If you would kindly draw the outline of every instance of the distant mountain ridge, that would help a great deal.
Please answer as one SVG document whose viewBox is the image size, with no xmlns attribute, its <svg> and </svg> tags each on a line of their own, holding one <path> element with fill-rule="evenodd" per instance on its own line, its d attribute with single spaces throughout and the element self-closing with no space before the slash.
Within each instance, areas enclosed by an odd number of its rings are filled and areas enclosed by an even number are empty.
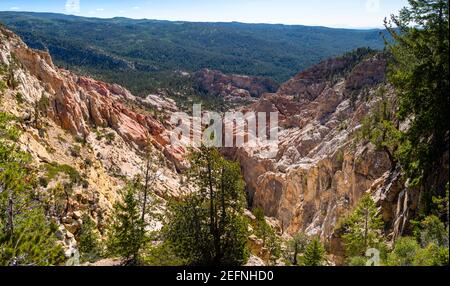
<svg viewBox="0 0 450 286">
<path fill-rule="evenodd" d="M 279 82 L 283 82 L 296 74 L 299 70 L 303 70 L 325 59 L 342 54 L 359 47 L 383 49 L 383 41 L 380 35 L 381 30 L 355 30 L 318 27 L 275 25 L 267 24 L 173 22 L 154 20 L 138 20 L 123 18 L 104 19 L 79 17 L 61 14 L 21 12 L 0 12 L 0 21 L 22 37 L 29 46 L 37 49 L 48 50 L 58 65 L 90 74 L 107 81 L 120 83 L 138 94 L 144 94 L 158 87 L 164 87 L 165 73 L 179 70 L 193 72 L 205 68 L 219 70 L 227 74 L 237 74 L 269 77 Z"/>
</svg>

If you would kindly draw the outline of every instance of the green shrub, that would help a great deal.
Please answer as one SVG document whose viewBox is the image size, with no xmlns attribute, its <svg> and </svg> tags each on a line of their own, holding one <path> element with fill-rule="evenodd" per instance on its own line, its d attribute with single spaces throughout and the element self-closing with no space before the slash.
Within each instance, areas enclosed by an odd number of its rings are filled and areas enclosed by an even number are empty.
<svg viewBox="0 0 450 286">
<path fill-rule="evenodd" d="M 92 167 L 93 165 L 93 163 L 91 159 L 88 158 L 84 160 L 84 164 L 85 168 Z"/>
<path fill-rule="evenodd" d="M 84 137 L 78 135 L 74 137 L 75 142 L 79 143 L 80 144 L 84 144 L 82 145 L 86 144 L 86 141 Z"/>
<path fill-rule="evenodd" d="M 38 134 L 40 138 L 45 138 L 46 130 L 43 128 L 39 128 L 38 130 Z"/>
<path fill-rule="evenodd" d="M 81 176 L 77 170 L 72 167 L 68 165 L 61 165 L 54 163 L 50 164 L 46 164 L 45 167 L 47 173 L 45 178 L 49 181 L 53 180 L 57 175 L 62 173 L 68 175 L 72 184 L 78 184 L 82 183 Z"/>
<path fill-rule="evenodd" d="M 7 85 L 6 82 L 1 79 L 0 80 L 0 93 L 2 93 L 7 89 Z"/>
<path fill-rule="evenodd" d="M 50 99 L 43 93 L 41 97 L 37 103 L 37 107 L 40 111 L 44 111 L 47 110 L 50 105 Z"/>
<path fill-rule="evenodd" d="M 42 187 L 47 188 L 48 184 L 49 183 L 47 178 L 45 177 L 39 177 L 39 185 Z"/>
<path fill-rule="evenodd" d="M 17 102 L 19 105 L 24 103 L 24 101 L 25 101 L 23 96 L 22 93 L 18 92 L 17 92 L 15 96 L 15 98 Z"/>
<path fill-rule="evenodd" d="M 89 182 L 86 180 L 82 180 L 81 185 L 84 189 L 87 189 L 89 186 Z"/>
<path fill-rule="evenodd" d="M 80 157 L 81 153 L 81 147 L 77 145 L 73 145 L 75 146 L 72 146 L 69 150 L 71 156 L 76 158 L 79 157 Z"/>
<path fill-rule="evenodd" d="M 349 259 L 348 265 L 351 266 L 366 266 L 367 261 L 367 257 L 357 256 Z"/>
<path fill-rule="evenodd" d="M 116 136 L 117 135 L 113 132 L 111 132 L 107 134 L 106 133 L 105 137 L 107 141 L 108 144 L 110 144 L 115 140 Z"/>
</svg>

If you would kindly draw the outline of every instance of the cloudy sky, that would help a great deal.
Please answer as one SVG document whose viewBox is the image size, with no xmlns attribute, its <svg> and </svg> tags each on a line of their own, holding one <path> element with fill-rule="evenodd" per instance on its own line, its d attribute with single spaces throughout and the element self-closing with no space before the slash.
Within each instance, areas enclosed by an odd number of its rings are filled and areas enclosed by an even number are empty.
<svg viewBox="0 0 450 286">
<path fill-rule="evenodd" d="M 349 28 L 363 28 L 382 27 L 384 17 L 397 12 L 407 4 L 407 0 L 279 0 L 131 0 L 127 1 L 119 0 L 0 0 L 0 11 L 26 11 L 63 13 L 91 17 L 109 18 L 118 16 L 138 19 L 145 18 L 150 19 L 171 20 L 227 22 L 236 21 L 250 23 L 270 23 L 314 25 Z"/>
</svg>

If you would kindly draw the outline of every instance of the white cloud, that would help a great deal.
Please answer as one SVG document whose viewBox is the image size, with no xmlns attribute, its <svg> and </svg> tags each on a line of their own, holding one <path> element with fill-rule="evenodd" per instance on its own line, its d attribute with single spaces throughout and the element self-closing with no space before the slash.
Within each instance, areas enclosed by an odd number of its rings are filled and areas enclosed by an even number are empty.
<svg viewBox="0 0 450 286">
<path fill-rule="evenodd" d="M 138 6 L 136 6 L 131 9 L 135 10 L 140 10 L 140 7 Z"/>
<path fill-rule="evenodd" d="M 10 10 L 20 10 L 20 7 L 11 7 Z"/>
<path fill-rule="evenodd" d="M 80 0 L 67 0 L 66 4 L 65 5 L 65 10 L 70 13 L 76 13 L 80 12 Z"/>
<path fill-rule="evenodd" d="M 97 8 L 96 11 L 101 12 L 105 10 L 102 8 Z"/>
</svg>

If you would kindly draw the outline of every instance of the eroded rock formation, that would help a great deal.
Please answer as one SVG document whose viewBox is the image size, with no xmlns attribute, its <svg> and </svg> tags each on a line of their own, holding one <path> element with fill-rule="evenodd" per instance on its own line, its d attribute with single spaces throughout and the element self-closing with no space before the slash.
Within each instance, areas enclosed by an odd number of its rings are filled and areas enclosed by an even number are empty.
<svg viewBox="0 0 450 286">
<path fill-rule="evenodd" d="M 267 216 L 278 218 L 284 231 L 290 234 L 302 231 L 312 236 L 319 236 L 327 245 L 330 252 L 336 255 L 338 263 L 343 250 L 335 230 L 339 220 L 354 209 L 362 195 L 367 192 L 371 193 L 380 207 L 380 211 L 389 226 L 388 232 L 401 232 L 408 212 L 414 207 L 415 198 L 407 198 L 398 176 L 392 173 L 392 164 L 387 154 L 377 149 L 368 142 L 357 138 L 363 120 L 380 99 L 376 92 L 382 85 L 387 91 L 386 98 L 394 97 L 392 89 L 385 82 L 386 61 L 382 55 L 370 53 L 357 63 L 352 59 L 339 58 L 326 61 L 303 72 L 281 86 L 276 94 L 266 94 L 258 101 L 243 111 L 279 112 L 280 138 L 277 154 L 275 158 L 260 157 L 258 148 L 240 148 L 226 154 L 241 163 L 251 205 L 255 207 L 263 207 Z"/>
<path fill-rule="evenodd" d="M 47 115 L 63 128 L 75 135 L 85 138 L 97 127 L 107 127 L 112 129 L 128 142 L 137 148 L 144 149 L 150 142 L 164 153 L 171 160 L 181 160 L 172 162 L 180 169 L 186 168 L 186 163 L 180 154 L 186 151 L 179 148 L 173 148 L 170 144 L 170 132 L 149 112 L 136 112 L 126 103 L 140 103 L 153 104 L 156 108 L 160 105 L 173 107 L 173 102 L 165 102 L 152 96 L 144 100 L 135 97 L 123 87 L 115 84 L 109 84 L 78 75 L 66 70 L 55 67 L 48 53 L 30 49 L 15 35 L 2 28 L 2 33 L 9 36 L 8 40 L 3 42 L 4 48 L 2 55 L 5 63 L 13 60 L 23 67 L 26 72 L 22 77 L 30 76 L 36 78 L 35 90 L 31 90 L 30 85 L 23 88 L 28 89 L 25 96 L 34 95 L 34 100 L 38 101 L 43 97 L 48 97 Z M 166 112 L 174 111 L 170 109 Z"/>
<path fill-rule="evenodd" d="M 209 94 L 222 97 L 226 100 L 240 100 L 245 99 L 250 100 L 253 98 L 258 98 L 263 94 L 269 92 L 275 92 L 278 88 L 278 84 L 274 81 L 268 78 L 258 77 L 253 77 L 238 75 L 227 75 L 215 70 L 204 69 L 194 74 L 195 81 L 199 90 Z"/>
</svg>

